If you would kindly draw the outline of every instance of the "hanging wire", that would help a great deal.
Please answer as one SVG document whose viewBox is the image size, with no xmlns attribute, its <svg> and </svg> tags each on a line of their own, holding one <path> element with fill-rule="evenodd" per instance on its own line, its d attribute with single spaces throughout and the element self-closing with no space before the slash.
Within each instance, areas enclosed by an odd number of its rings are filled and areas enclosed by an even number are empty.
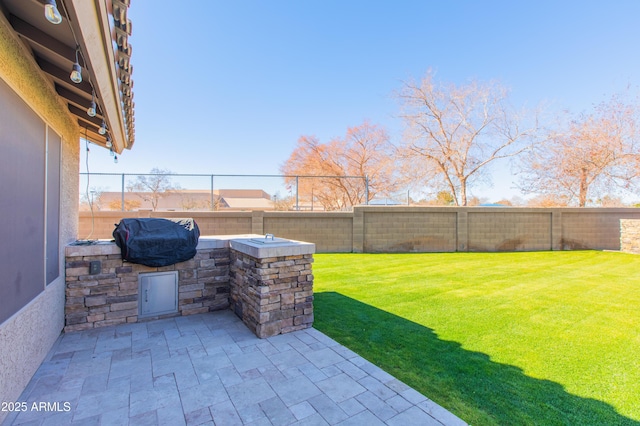
<svg viewBox="0 0 640 426">
<path fill-rule="evenodd" d="M 91 241 L 90 239 L 94 232 L 94 221 L 95 221 L 93 205 L 93 200 L 90 194 L 90 176 L 91 176 L 89 168 L 89 142 L 87 138 L 87 126 L 84 127 L 85 151 L 85 163 L 87 176 L 87 180 L 85 192 L 85 197 L 87 198 L 90 209 L 91 215 L 91 231 L 86 239 L 89 243 Z"/>
<path fill-rule="evenodd" d="M 85 150 L 85 160 L 87 176 L 87 181 L 85 193 L 90 209 L 91 215 L 91 231 L 85 240 L 89 244 L 94 243 L 90 239 L 94 232 L 95 226 L 95 217 L 93 205 L 93 200 L 90 194 L 90 183 L 89 160 L 89 142 L 87 134 L 87 127 L 85 124 L 84 128 Z M 86 58 L 82 50 L 77 36 L 76 35 L 69 19 L 69 14 L 64 1 L 60 2 L 67 18 L 67 22 L 75 43 L 76 45 L 76 62 L 78 62 L 78 55 L 82 56 L 84 68 L 87 70 L 87 80 L 92 89 L 92 100 L 95 96 L 95 87 L 91 78 L 91 74 L 88 67 Z M 100 98 L 95 98 L 97 102 L 96 103 L 99 108 L 102 115 L 104 115 L 104 110 L 101 105 Z"/>
<path fill-rule="evenodd" d="M 92 89 L 93 96 L 95 96 L 95 87 L 91 78 L 91 74 L 89 71 L 88 63 L 80 45 L 79 41 L 76 35 L 69 19 L 69 14 L 66 7 L 64 0 L 60 2 L 65 14 L 67 17 L 67 22 L 73 37 L 74 41 L 76 45 L 76 61 L 78 64 L 78 54 L 83 60 L 83 66 L 87 71 L 87 79 Z M 96 97 L 96 103 L 101 113 L 104 117 L 104 110 L 101 104 L 101 99 Z M 85 128 L 85 138 L 86 136 L 86 126 Z"/>
</svg>

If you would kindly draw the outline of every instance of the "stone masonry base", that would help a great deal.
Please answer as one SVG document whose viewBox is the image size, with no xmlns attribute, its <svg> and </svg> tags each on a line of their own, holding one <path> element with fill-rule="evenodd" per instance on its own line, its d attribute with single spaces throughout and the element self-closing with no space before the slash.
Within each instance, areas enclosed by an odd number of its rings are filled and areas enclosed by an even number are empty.
<svg viewBox="0 0 640 426">
<path fill-rule="evenodd" d="M 311 327 L 313 323 L 313 277 L 311 269 L 313 259 L 312 254 L 284 256 L 259 259 L 231 249 L 230 277 L 231 281 L 231 308 L 258 337 L 263 338 Z"/>
<path fill-rule="evenodd" d="M 229 308 L 229 249 L 212 249 L 198 250 L 195 257 L 187 261 L 164 267 L 150 267 L 123 261 L 118 249 L 118 254 L 112 254 L 81 256 L 66 256 L 66 280 L 65 331 L 74 331 L 138 321 L 138 275 L 142 273 L 172 271 L 178 271 L 178 315 L 187 315 Z M 101 261 L 101 272 L 96 275 L 89 275 L 89 266 L 91 261 Z M 160 317 L 148 317 L 144 319 L 156 319 Z M 175 316 L 170 314 L 161 317 Z"/>
<path fill-rule="evenodd" d="M 66 248 L 65 268 L 66 274 L 65 332 L 89 329 L 106 326 L 140 321 L 138 309 L 138 287 L 139 273 L 178 271 L 178 312 L 159 316 L 144 317 L 145 320 L 201 313 L 231 308 L 256 335 L 262 338 L 311 327 L 313 323 L 313 277 L 311 269 L 315 246 L 311 244 L 292 241 L 289 246 L 262 248 L 251 247 L 246 237 L 242 240 L 252 253 L 264 253 L 256 257 L 229 246 L 232 239 L 206 237 L 199 242 L 196 256 L 187 261 L 164 267 L 150 267 L 121 260 L 121 251 L 114 243 L 104 242 L 92 245 L 71 245 Z M 99 270 L 90 272 L 91 262 L 99 262 Z"/>
</svg>

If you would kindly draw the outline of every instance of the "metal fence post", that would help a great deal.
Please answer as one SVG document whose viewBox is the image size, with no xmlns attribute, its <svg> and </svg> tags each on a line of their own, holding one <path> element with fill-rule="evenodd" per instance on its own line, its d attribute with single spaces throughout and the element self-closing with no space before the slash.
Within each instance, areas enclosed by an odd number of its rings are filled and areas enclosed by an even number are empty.
<svg viewBox="0 0 640 426">
<path fill-rule="evenodd" d="M 215 211 L 219 205 L 220 197 L 215 195 L 215 177 L 256 177 L 281 178 L 285 179 L 285 187 L 291 199 L 292 194 L 290 179 L 295 177 L 295 210 L 300 211 L 300 177 L 310 179 L 363 179 L 365 183 L 365 204 L 369 205 L 370 192 L 368 176 L 343 176 L 329 175 L 325 176 L 319 175 L 233 175 L 220 174 L 220 175 L 213 174 L 166 174 L 169 176 L 210 177 L 210 197 L 211 211 Z M 88 180 L 90 176 L 97 175 L 114 177 L 119 175 L 121 179 L 121 211 L 127 211 L 125 191 L 126 189 L 126 179 L 127 173 L 82 173 L 81 171 L 80 176 L 87 175 Z M 319 191 L 315 191 L 314 181 L 312 180 L 311 199 L 311 210 L 315 210 L 315 194 Z M 152 176 L 157 174 L 129 173 L 129 175 L 138 177 L 145 176 Z M 136 194 L 133 191 L 136 184 L 132 184 L 130 197 Z M 344 206 L 340 203 L 342 209 L 349 207 Z M 358 202 L 362 204 L 358 196 Z M 347 184 L 346 187 L 351 188 Z"/>
<path fill-rule="evenodd" d="M 123 173 L 121 177 L 121 211 L 125 212 L 125 174 Z"/>
<path fill-rule="evenodd" d="M 213 211 L 215 210 L 214 199 L 214 177 L 213 173 L 210 177 L 210 199 L 211 211 Z"/>
</svg>

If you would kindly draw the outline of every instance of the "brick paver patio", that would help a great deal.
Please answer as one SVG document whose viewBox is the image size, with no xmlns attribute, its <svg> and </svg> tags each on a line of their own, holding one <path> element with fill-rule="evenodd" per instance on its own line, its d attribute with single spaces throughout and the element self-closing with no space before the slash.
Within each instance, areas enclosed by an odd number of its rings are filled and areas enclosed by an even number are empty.
<svg viewBox="0 0 640 426">
<path fill-rule="evenodd" d="M 218 312 L 68 333 L 61 336 L 19 399 L 26 403 L 26 411 L 11 414 L 2 425 L 202 425 L 399 425 L 466 425 L 461 420 L 419 393 L 315 329 L 309 329 L 265 339 L 256 338 L 231 311 Z"/>
</svg>

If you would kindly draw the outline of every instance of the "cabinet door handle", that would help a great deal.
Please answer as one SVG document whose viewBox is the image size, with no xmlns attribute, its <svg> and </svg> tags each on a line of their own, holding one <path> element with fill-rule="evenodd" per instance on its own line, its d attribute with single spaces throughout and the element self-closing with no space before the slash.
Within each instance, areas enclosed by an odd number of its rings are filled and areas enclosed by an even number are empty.
<svg viewBox="0 0 640 426">
<path fill-rule="evenodd" d="M 148 302 L 148 289 L 145 289 L 145 302 L 149 303 Z"/>
</svg>

